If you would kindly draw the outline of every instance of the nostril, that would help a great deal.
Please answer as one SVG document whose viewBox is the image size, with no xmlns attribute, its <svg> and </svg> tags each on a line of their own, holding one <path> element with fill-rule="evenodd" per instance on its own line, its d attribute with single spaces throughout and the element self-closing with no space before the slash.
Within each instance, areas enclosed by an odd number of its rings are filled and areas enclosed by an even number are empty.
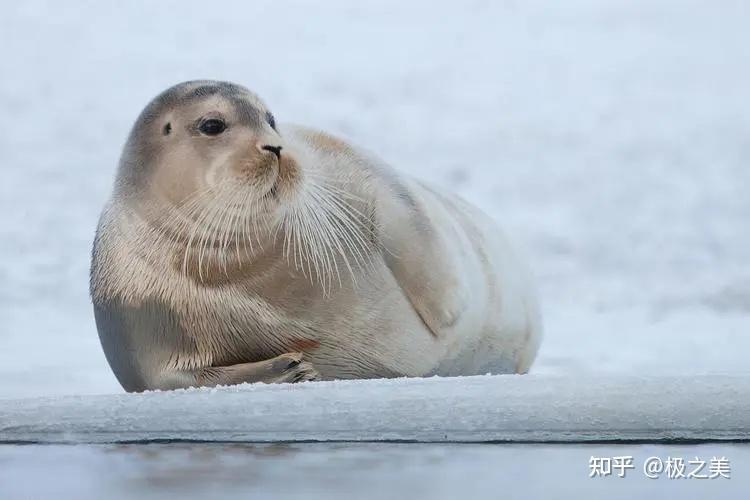
<svg viewBox="0 0 750 500">
<path fill-rule="evenodd" d="M 264 145 L 260 148 L 262 149 L 273 153 L 278 157 L 276 158 L 280 159 L 280 156 L 282 148 L 283 147 L 279 146 Z"/>
</svg>

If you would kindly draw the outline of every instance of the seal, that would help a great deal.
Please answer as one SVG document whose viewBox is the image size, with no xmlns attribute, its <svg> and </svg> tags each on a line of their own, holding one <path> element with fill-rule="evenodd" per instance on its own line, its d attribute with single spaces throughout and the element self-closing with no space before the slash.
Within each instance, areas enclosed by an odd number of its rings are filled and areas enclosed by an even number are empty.
<svg viewBox="0 0 750 500">
<path fill-rule="evenodd" d="M 216 81 L 191 81 L 172 86 L 149 103 L 137 119 L 124 147 L 111 196 L 102 213 L 93 246 L 90 287 L 98 333 L 108 362 L 125 391 L 135 391 L 264 382 L 528 372 L 542 339 L 541 317 L 532 279 L 506 238 L 489 217 L 456 196 L 397 172 L 371 154 L 327 133 L 300 126 L 276 124 L 273 114 L 257 96 L 240 85 Z"/>
</svg>

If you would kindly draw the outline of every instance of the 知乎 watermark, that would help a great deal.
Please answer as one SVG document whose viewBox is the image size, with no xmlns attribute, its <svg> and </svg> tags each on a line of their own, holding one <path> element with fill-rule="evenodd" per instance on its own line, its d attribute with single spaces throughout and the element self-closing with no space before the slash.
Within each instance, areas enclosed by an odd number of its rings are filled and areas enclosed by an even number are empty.
<svg viewBox="0 0 750 500">
<path fill-rule="evenodd" d="M 601 477 L 614 476 L 623 478 L 629 470 L 640 469 L 647 478 L 654 479 L 661 477 L 666 477 L 670 479 L 714 479 L 719 478 L 730 479 L 731 473 L 730 461 L 725 457 L 713 457 L 709 460 L 696 457 L 692 459 L 669 456 L 665 458 L 655 456 L 647 457 L 637 468 L 633 456 L 623 456 L 599 457 L 591 456 L 589 463 L 589 477 Z"/>
</svg>

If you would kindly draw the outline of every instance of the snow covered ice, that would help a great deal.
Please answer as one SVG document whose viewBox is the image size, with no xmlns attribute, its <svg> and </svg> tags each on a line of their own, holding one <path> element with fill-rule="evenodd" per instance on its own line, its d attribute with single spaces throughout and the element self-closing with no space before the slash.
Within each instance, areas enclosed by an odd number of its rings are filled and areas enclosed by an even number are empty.
<svg viewBox="0 0 750 500">
<path fill-rule="evenodd" d="M 250 437 L 254 410 L 264 425 L 281 424 L 270 417 L 275 399 L 309 418 L 294 423 L 312 440 L 334 430 L 437 437 L 442 421 L 444 434 L 505 429 L 525 421 L 525 431 L 639 431 L 660 439 L 670 430 L 723 432 L 746 439 L 750 340 L 750 142 L 750 59 L 747 2 L 586 0 L 564 2 L 384 2 L 226 2 L 220 7 L 197 2 L 67 4 L 37 1 L 8 3 L 0 17 L 3 76 L 0 80 L 0 107 L 4 121 L 0 142 L 0 430 L 1 440 L 50 440 L 68 425 L 84 441 L 110 441 L 95 432 L 108 426 L 128 437 L 175 429 L 193 432 L 200 424 L 229 434 L 235 424 Z M 133 396 L 123 394 L 107 365 L 98 342 L 87 292 L 90 247 L 99 210 L 107 197 L 122 144 L 137 113 L 157 93 L 176 82 L 198 78 L 230 79 L 253 89 L 269 103 L 279 120 L 308 124 L 341 135 L 373 151 L 402 170 L 455 190 L 494 216 L 526 251 L 542 292 L 546 336 L 536 364 L 529 376 L 331 383 L 293 387 L 248 387 Z M 499 451 L 463 452 L 464 461 L 439 460 L 432 465 L 438 477 L 452 477 L 479 456 L 507 472 L 510 458 Z M 3 471 L 33 474 L 34 449 L 2 448 Z M 60 462 L 68 455 L 89 464 L 110 455 L 96 450 L 48 452 Z M 566 447 L 556 452 L 585 469 L 589 452 Z M 189 401 L 212 405 L 206 421 L 180 407 Z M 339 411 L 332 419 L 317 418 L 313 395 Z M 422 421 L 392 420 L 391 410 L 416 415 L 424 408 L 435 410 Z M 712 487 L 674 486 L 674 494 L 712 496 Z M 711 451 L 733 453 L 740 471 L 749 462 L 746 446 Z M 161 406 L 164 418 L 185 415 L 184 426 L 154 426 Z M 474 419 L 491 408 L 493 427 Z M 393 473 L 377 469 L 370 478 L 393 478 Z M 566 477 L 552 475 L 563 496 Z M 127 420 L 142 411 L 152 420 Z M 576 397 L 592 406 L 575 406 Z M 226 413 L 244 407 L 242 416 Z"/>
<path fill-rule="evenodd" d="M 458 378 L 399 379 L 379 381 L 340 381 L 283 385 L 256 384 L 216 389 L 195 389 L 127 395 L 58 397 L 15 401 L 0 410 L 0 442 L 91 443 L 170 441 L 271 442 L 350 441 L 473 442 L 528 441 L 544 442 L 718 440 L 750 440 L 747 416 L 750 412 L 750 380 L 742 376 L 704 376 L 687 383 L 682 377 L 605 377 L 585 382 L 573 377 L 482 376 Z M 632 397 L 636 387 L 639 397 Z"/>
</svg>

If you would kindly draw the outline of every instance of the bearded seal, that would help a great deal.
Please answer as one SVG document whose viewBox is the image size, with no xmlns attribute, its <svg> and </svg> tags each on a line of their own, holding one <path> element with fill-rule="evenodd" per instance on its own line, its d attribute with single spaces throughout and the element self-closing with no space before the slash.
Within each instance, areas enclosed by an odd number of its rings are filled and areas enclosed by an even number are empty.
<svg viewBox="0 0 750 500">
<path fill-rule="evenodd" d="M 90 287 L 97 328 L 106 358 L 125 391 L 137 391 L 260 382 L 528 372 L 543 335 L 535 291 L 525 267 L 491 219 L 456 196 L 398 173 L 374 156 L 322 131 L 277 123 L 265 104 L 254 94 L 240 85 L 216 81 L 190 81 L 171 87 L 152 100 L 137 119 L 124 147 L 111 196 L 102 213 L 93 246 Z"/>
</svg>

